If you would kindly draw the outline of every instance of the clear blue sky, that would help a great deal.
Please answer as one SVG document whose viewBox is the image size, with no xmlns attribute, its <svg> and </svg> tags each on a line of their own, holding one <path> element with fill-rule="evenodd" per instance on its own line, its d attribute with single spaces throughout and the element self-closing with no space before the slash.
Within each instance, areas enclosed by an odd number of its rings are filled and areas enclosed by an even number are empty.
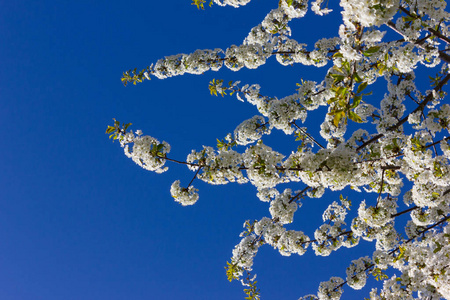
<svg viewBox="0 0 450 300">
<path fill-rule="evenodd" d="M 247 185 L 209 186 L 200 182 L 194 183 L 200 190 L 200 201 L 192 207 L 182 207 L 170 198 L 169 187 L 175 179 L 188 183 L 193 175 L 184 167 L 169 165 L 170 171 L 160 175 L 141 169 L 125 156 L 117 143 L 112 143 L 103 132 L 113 119 L 133 123 L 133 128 L 170 143 L 173 157 L 184 159 L 191 149 L 201 149 L 202 145 L 214 145 L 216 138 L 222 138 L 242 121 L 256 114 L 255 108 L 232 97 L 218 98 L 209 96 L 208 82 L 213 78 L 262 84 L 262 93 L 280 97 L 293 93 L 300 78 L 320 80 L 325 71 L 302 67 L 281 67 L 273 59 L 259 69 L 234 73 L 225 69 L 200 76 L 186 76 L 125 87 L 120 82 L 121 72 L 134 67 L 142 68 L 164 56 L 199 49 L 221 48 L 241 43 L 251 28 L 259 23 L 279 1 L 255 0 L 241 9 L 215 7 L 199 12 L 189 1 L 27 1 L 0 1 L 0 118 L 2 133 L 0 187 L 0 299 L 12 300 L 187 299 L 244 299 L 242 288 L 238 282 L 228 283 L 224 268 L 246 219 L 258 219 L 269 215 L 268 205 L 256 199 L 254 187 Z M 342 249 L 326 258 L 316 258 L 311 250 L 304 256 L 283 257 L 268 246 L 263 246 L 254 262 L 263 299 L 296 299 L 300 296 L 316 292 L 319 283 L 333 276 L 345 276 L 345 269 L 351 260 L 371 253 L 373 246 L 363 242 L 357 249 Z M 311 15 L 293 24 L 294 37 L 309 43 L 320 36 L 336 36 L 340 13 L 321 18 Z M 321 213 L 330 201 L 339 199 L 337 193 L 322 199 L 307 200 L 295 216 L 294 228 L 302 230 L 310 236 L 321 223 Z M 287 154 L 297 146 L 279 135 L 267 143 Z M 361 295 L 346 287 L 343 299 L 361 299 Z M 317 135 L 319 123 L 311 117 L 307 123 Z"/>
</svg>

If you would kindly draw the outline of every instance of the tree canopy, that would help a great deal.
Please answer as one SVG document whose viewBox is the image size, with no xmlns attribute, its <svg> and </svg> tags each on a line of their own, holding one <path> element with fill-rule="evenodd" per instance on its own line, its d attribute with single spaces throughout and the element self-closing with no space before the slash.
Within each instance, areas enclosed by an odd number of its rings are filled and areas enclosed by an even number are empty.
<svg viewBox="0 0 450 300">
<path fill-rule="evenodd" d="M 193 173 L 192 178 L 175 181 L 169 189 L 172 197 L 183 206 L 195 204 L 199 198 L 196 179 L 215 185 L 231 183 L 250 183 L 256 187 L 256 197 L 267 204 L 271 216 L 245 222 L 240 242 L 232 251 L 232 258 L 225 264 L 228 280 L 241 280 L 248 299 L 260 299 L 260 293 L 253 272 L 253 261 L 260 247 L 270 245 L 283 256 L 302 255 L 309 250 L 320 256 L 327 256 L 343 247 L 357 247 L 361 240 L 371 241 L 376 246 L 372 256 L 355 257 L 341 277 L 324 278 L 316 294 L 303 296 L 299 299 L 340 299 L 345 288 L 362 289 L 366 284 L 367 276 L 373 276 L 384 283 L 382 287 L 367 292 L 369 299 L 450 299 L 450 147 L 449 143 L 450 107 L 444 87 L 450 79 L 449 67 L 450 17 L 444 0 L 340 0 L 341 12 L 329 9 L 324 1 L 279 0 L 277 8 L 270 11 L 261 23 L 251 29 L 241 45 L 232 45 L 225 49 L 208 49 L 164 57 L 140 71 L 134 69 L 124 72 L 121 82 L 137 84 L 154 77 L 160 79 L 187 74 L 200 74 L 225 67 L 237 72 L 243 68 L 255 69 L 274 58 L 283 66 L 300 65 L 324 68 L 326 76 L 319 82 L 303 77 L 290 95 L 281 98 L 264 95 L 259 84 L 215 79 L 209 82 L 209 92 L 215 96 L 233 96 L 256 107 L 258 114 L 244 121 L 215 145 L 193 150 L 185 160 L 171 156 L 169 143 L 130 129 L 131 123 L 114 122 L 105 132 L 113 139 L 119 141 L 127 156 L 144 169 L 158 173 L 167 172 L 169 163 L 185 164 Z M 292 38 L 290 23 L 305 16 L 309 8 L 319 16 L 334 13 L 343 14 L 337 37 L 319 39 L 312 46 Z M 289 229 L 291 222 L 302 223 L 293 216 L 309 198 L 323 198 L 327 191 L 342 191 L 339 199 L 332 200 L 322 215 L 323 224 L 312 233 Z M 280 153 L 263 142 L 263 137 L 279 130 L 291 138 L 291 153 Z M 251 0 L 194 0 L 192 4 L 199 9 L 207 9 L 204 4 L 237 7 L 248 4 Z M 303 125 L 308 115 L 320 121 L 320 136 L 312 133 L 319 131 Z M 350 189 L 359 192 L 366 198 L 350 199 L 344 194 Z M 429 83 L 417 80 L 421 72 L 429 76 Z M 399 270 L 400 275 L 388 276 L 389 269 Z M 354 219 L 346 218 L 354 211 Z"/>
</svg>

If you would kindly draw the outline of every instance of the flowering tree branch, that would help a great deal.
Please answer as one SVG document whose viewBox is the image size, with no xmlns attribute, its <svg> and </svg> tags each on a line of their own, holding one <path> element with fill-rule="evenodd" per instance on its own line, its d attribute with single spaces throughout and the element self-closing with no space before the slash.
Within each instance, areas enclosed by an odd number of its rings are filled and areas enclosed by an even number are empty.
<svg viewBox="0 0 450 300">
<path fill-rule="evenodd" d="M 355 289 L 363 289 L 369 273 L 383 282 L 383 289 L 370 291 L 370 299 L 450 298 L 449 246 L 450 242 L 450 144 L 450 105 L 445 102 L 446 94 L 443 89 L 450 79 L 448 46 L 450 42 L 449 19 L 445 1 L 431 0 L 381 0 L 377 2 L 366 0 L 340 0 L 342 19 L 337 36 L 319 40 L 311 47 L 292 38 L 291 22 L 307 14 L 308 2 L 299 0 L 280 0 L 277 7 L 252 29 L 240 45 L 232 45 L 225 49 L 203 50 L 166 57 L 140 71 L 130 70 L 123 74 L 122 82 L 135 84 L 154 77 L 161 79 L 186 74 L 202 74 L 209 70 L 217 71 L 224 66 L 234 71 L 244 68 L 257 69 L 273 56 L 282 65 L 302 65 L 326 68 L 323 81 L 301 80 L 295 91 L 281 98 L 262 95 L 260 86 L 213 79 L 209 85 L 210 95 L 235 95 L 237 99 L 255 106 L 258 114 L 244 121 L 217 143 L 217 147 L 205 146 L 200 150 L 193 150 L 184 161 L 168 156 L 171 146 L 139 131 L 134 132 L 128 129 L 131 124 L 120 124 L 117 120 L 106 132 L 123 147 L 125 154 L 141 167 L 159 173 L 167 171 L 166 161 L 187 166 L 195 174 L 185 188 L 178 179 L 170 188 L 172 197 L 182 205 L 193 205 L 199 199 L 198 190 L 192 185 L 195 179 L 216 185 L 232 183 L 250 183 L 255 186 L 257 199 L 268 203 L 270 216 L 246 223 L 226 269 L 228 280 L 241 280 L 248 299 L 260 299 L 260 294 L 255 278 L 250 276 L 259 247 L 267 243 L 284 256 L 304 254 L 310 244 L 316 255 L 326 256 L 342 247 L 356 247 L 361 239 L 376 243 L 372 258 L 364 257 L 352 261 L 346 272 L 347 278 L 334 277 L 320 284 L 317 294 L 299 299 L 340 299 L 345 284 Z M 316 229 L 311 237 L 301 231 L 285 229 L 286 225 L 294 222 L 294 216 L 306 198 L 321 198 L 327 190 L 344 190 L 348 188 L 365 193 L 366 199 L 357 200 L 355 216 L 347 228 L 346 217 L 353 205 L 349 199 L 341 195 L 338 201 L 332 201 L 322 215 L 323 224 Z M 290 154 L 282 154 L 263 143 L 262 138 L 276 130 L 293 137 Z M 424 84 L 416 85 L 416 72 L 424 67 L 436 73 L 430 77 L 430 90 L 421 93 Z M 322 122 L 319 129 L 322 140 L 303 124 L 309 115 Z M 333 12 L 320 0 L 311 2 L 311 11 L 320 16 Z M 212 0 L 209 5 L 240 7 L 250 0 Z M 401 39 L 389 40 L 379 28 L 383 25 L 401 35 Z M 370 95 L 378 89 L 374 84 L 383 80 L 387 83 L 385 96 Z M 390 268 L 398 269 L 402 276 L 389 278 L 384 271 Z M 395 221 L 398 216 L 410 216 L 403 229 Z M 191 3 L 204 10 L 204 0 L 195 1 Z M 292 192 L 299 181 L 303 184 L 301 190 Z M 320 106 L 328 111 L 318 119 Z M 397 211 L 401 204 L 400 195 L 407 208 Z M 400 228 L 408 238 L 401 238 Z M 281 183 L 289 186 L 280 191 Z M 412 278 L 410 273 L 421 279 Z"/>
</svg>

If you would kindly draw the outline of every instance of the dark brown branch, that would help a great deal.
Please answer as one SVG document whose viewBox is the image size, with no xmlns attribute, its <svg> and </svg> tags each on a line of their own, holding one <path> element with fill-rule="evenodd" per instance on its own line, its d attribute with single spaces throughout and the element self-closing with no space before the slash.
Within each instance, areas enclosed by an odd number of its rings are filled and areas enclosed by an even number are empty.
<svg viewBox="0 0 450 300">
<path fill-rule="evenodd" d="M 310 187 L 308 186 L 306 187 L 296 195 L 290 199 L 289 203 L 293 203 L 291 202 L 295 201 L 305 193 Z"/>
<path fill-rule="evenodd" d="M 202 167 L 201 165 L 193 163 L 189 163 L 184 161 L 181 161 L 169 158 L 165 156 L 164 157 L 162 156 L 155 156 L 158 158 L 167 160 L 173 162 L 186 165 L 197 167 Z"/>
<path fill-rule="evenodd" d="M 190 186 L 193 182 L 202 168 L 203 167 L 199 167 L 196 172 L 192 179 L 189 183 L 187 187 L 188 189 Z"/>
<path fill-rule="evenodd" d="M 410 208 L 395 214 L 391 215 L 391 217 L 395 217 L 394 218 L 401 215 L 409 212 L 414 210 L 418 208 L 417 206 L 414 206 Z"/>
</svg>

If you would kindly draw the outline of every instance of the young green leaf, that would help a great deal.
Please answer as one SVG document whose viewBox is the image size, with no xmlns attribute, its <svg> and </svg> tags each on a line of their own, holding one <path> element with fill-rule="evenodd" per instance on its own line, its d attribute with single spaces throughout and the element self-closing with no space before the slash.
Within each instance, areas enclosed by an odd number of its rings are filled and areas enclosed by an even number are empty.
<svg viewBox="0 0 450 300">
<path fill-rule="evenodd" d="M 358 94 L 362 92 L 367 86 L 369 84 L 366 82 L 361 83 L 358 87 L 357 92 Z"/>
</svg>

